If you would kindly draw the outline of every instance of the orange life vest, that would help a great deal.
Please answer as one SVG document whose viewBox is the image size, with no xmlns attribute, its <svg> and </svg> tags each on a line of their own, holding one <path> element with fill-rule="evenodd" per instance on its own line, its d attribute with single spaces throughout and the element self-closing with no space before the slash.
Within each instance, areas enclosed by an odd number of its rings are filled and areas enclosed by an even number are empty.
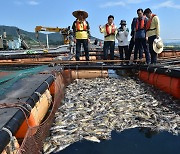
<svg viewBox="0 0 180 154">
<path fill-rule="evenodd" d="M 152 16 L 148 21 L 146 25 L 146 31 L 150 30 L 151 23 L 154 16 L 157 16 L 154 14 L 152 14 Z"/>
<path fill-rule="evenodd" d="M 141 20 L 138 18 L 137 17 L 136 26 L 136 31 L 138 31 L 140 29 L 144 29 L 145 27 L 145 18 L 143 16 Z M 140 23 L 140 27 L 139 29 L 139 25 Z"/>
<path fill-rule="evenodd" d="M 76 23 L 76 31 L 87 31 L 87 22 L 85 20 L 81 22 L 77 20 Z M 83 29 L 81 29 L 81 24 L 83 24 Z"/>
<path fill-rule="evenodd" d="M 107 35 L 114 34 L 115 34 L 115 25 L 113 23 L 112 26 L 111 24 L 112 28 L 110 33 L 110 25 L 109 24 L 106 24 L 106 31 Z"/>
</svg>

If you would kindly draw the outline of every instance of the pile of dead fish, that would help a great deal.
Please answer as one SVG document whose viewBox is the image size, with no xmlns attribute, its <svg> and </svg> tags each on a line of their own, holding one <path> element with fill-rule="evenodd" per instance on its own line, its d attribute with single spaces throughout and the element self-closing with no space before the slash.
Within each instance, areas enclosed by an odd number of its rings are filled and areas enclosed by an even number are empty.
<svg viewBox="0 0 180 154">
<path fill-rule="evenodd" d="M 66 88 L 66 95 L 63 104 L 58 110 L 56 114 L 54 123 L 50 131 L 52 135 L 46 139 L 44 146 L 44 152 L 47 153 L 56 152 L 61 150 L 73 143 L 83 139 L 90 140 L 96 142 L 100 142 L 100 140 L 107 140 L 111 139 L 111 131 L 115 130 L 120 132 L 127 129 L 138 127 L 148 127 L 155 131 L 167 131 L 177 135 L 180 133 L 180 109 L 178 106 L 177 100 L 172 99 L 172 97 L 138 80 L 134 80 L 133 78 L 123 78 L 119 79 L 115 78 L 98 78 L 96 79 L 87 80 L 85 79 L 77 80 Z"/>
</svg>

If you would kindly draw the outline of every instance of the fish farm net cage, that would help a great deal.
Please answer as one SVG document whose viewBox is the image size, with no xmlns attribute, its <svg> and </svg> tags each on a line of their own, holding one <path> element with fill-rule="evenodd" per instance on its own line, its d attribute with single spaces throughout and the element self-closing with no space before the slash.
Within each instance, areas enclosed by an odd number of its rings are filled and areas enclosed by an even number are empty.
<svg viewBox="0 0 180 154">
<path fill-rule="evenodd" d="M 22 142 L 21 146 L 18 150 L 18 153 L 42 153 L 43 143 L 46 138 L 50 132 L 49 131 L 54 119 L 55 113 L 57 110 L 61 102 L 58 100 L 62 100 L 64 97 L 64 91 L 65 87 L 71 82 L 72 75 L 71 77 L 71 72 L 67 69 L 68 70 L 56 71 L 52 72 L 56 80 L 54 82 L 48 89 L 54 94 L 53 96 L 53 100 L 49 111 L 41 124 L 35 127 L 28 127 L 28 130 Z M 0 78 L 0 85 L 2 85 L 0 88 L 0 96 L 4 94 L 15 82 L 22 78 L 24 78 L 31 75 L 31 74 L 38 73 L 43 73 L 42 70 L 45 70 L 47 66 L 39 66 L 41 67 L 37 67 L 22 69 L 14 71 L 13 71 L 8 74 L 8 70 L 6 75 L 6 73 L 5 73 L 4 77 Z M 1 68 L 0 73 L 5 72 L 7 72 L 2 69 Z M 28 119 L 26 118 L 27 126 L 28 124 Z M 75 72 L 76 76 L 78 75 Z M 101 73 L 102 75 L 102 71 L 101 69 Z"/>
<path fill-rule="evenodd" d="M 25 102 L 21 102 L 21 100 L 18 100 L 19 103 L 15 102 L 16 103 L 5 104 L 7 103 L 1 104 L 0 105 L 0 109 L 6 109 L 4 108 L 15 109 L 13 108 L 19 109 L 22 111 L 25 117 L 25 121 L 24 121 L 28 127 L 27 132 L 24 138 L 19 138 L 18 141 L 21 146 L 17 149 L 12 150 L 19 151 L 16 153 L 41 153 L 42 149 L 43 142 L 47 136 L 50 128 L 52 124 L 55 113 L 60 104 L 59 100 L 63 99 L 64 95 L 64 91 L 65 85 L 69 83 L 69 78 L 65 78 L 70 75 L 69 72 L 65 71 L 52 71 L 48 72 L 47 69 L 48 67 L 44 65 L 45 66 L 38 66 L 16 67 L 4 67 L 4 66 L 0 68 L 0 98 L 3 99 L 7 92 L 12 88 L 15 83 L 24 78 L 31 77 L 31 75 L 38 74 L 43 74 L 52 75 L 55 80 L 54 81 L 51 85 L 48 85 L 48 90 L 51 91 L 52 97 L 50 108 L 40 124 L 32 127 L 29 123 L 29 119 L 25 112 L 23 110 L 22 105 L 26 104 Z M 6 147 L 6 152 L 13 147 L 15 148 L 15 142 L 14 142 L 11 137 L 11 144 Z M 18 147 L 20 146 L 16 146 L 16 148 Z M 29 110 L 28 113 L 30 113 Z"/>
<path fill-rule="evenodd" d="M 33 127 L 29 127 L 25 137 L 22 142 L 21 146 L 18 151 L 18 153 L 34 153 L 34 154 L 38 153 L 42 153 L 43 143 L 49 133 L 50 128 L 53 122 L 54 117 L 57 110 L 60 104 L 61 103 L 57 100 L 62 100 L 64 96 L 64 85 L 60 84 L 62 82 L 58 82 L 64 79 L 63 78 L 61 75 L 56 75 L 54 76 L 59 79 L 53 83 L 52 87 L 49 87 L 50 90 L 54 91 L 58 91 L 58 93 L 54 93 L 52 104 L 51 108 L 47 114 L 44 120 L 39 126 Z"/>
</svg>

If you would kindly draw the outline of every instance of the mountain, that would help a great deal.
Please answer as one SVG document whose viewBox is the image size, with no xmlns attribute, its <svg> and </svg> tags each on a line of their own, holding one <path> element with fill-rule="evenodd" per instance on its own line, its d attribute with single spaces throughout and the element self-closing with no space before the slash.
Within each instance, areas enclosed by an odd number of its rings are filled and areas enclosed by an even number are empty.
<svg viewBox="0 0 180 154">
<path fill-rule="evenodd" d="M 0 35 L 2 35 L 5 30 L 7 36 L 7 40 L 11 40 L 19 38 L 18 37 L 17 31 L 18 27 L 12 26 L 8 26 L 0 25 Z M 31 46 L 31 45 L 35 45 L 39 44 L 37 39 L 36 38 L 35 32 L 29 32 L 22 29 L 19 29 L 20 34 L 23 39 L 25 40 L 27 44 Z M 58 33 L 50 33 L 48 34 L 49 38 L 49 44 L 52 45 L 58 45 L 63 44 L 64 40 L 63 39 L 63 35 Z M 44 44 L 46 43 L 46 34 L 42 33 L 39 33 L 39 41 Z M 92 36 L 91 39 L 93 40 L 98 39 Z M 101 39 L 100 41 L 102 41 Z"/>
<path fill-rule="evenodd" d="M 10 26 L 6 26 L 2 25 L 1 27 L 0 25 L 0 35 L 2 35 L 5 30 L 7 36 L 7 40 L 17 39 L 18 37 L 17 31 L 18 27 Z M 35 34 L 35 32 L 30 32 L 20 29 L 19 30 L 20 34 L 23 39 L 29 44 L 38 44 Z M 49 36 L 49 43 L 52 44 L 61 43 L 62 45 L 63 41 L 63 36 L 61 34 L 57 33 L 50 33 Z M 39 41 L 43 43 L 47 42 L 46 41 L 46 34 L 40 33 L 39 34 Z"/>
</svg>

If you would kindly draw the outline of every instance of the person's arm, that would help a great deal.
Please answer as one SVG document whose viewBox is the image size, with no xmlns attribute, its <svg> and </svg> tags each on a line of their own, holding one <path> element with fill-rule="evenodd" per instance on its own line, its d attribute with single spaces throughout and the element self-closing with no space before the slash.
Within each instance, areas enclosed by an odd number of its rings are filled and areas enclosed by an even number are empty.
<svg viewBox="0 0 180 154">
<path fill-rule="evenodd" d="M 124 33 L 126 37 L 127 37 L 129 33 L 129 29 L 127 28 L 125 28 L 125 32 Z"/>
<path fill-rule="evenodd" d="M 105 26 L 101 26 L 101 24 L 99 27 L 100 33 L 104 33 L 105 31 Z"/>
<path fill-rule="evenodd" d="M 156 34 L 157 37 L 161 36 L 160 35 L 160 22 L 158 17 L 156 15 L 154 18 L 155 22 Z"/>
<path fill-rule="evenodd" d="M 73 32 L 72 35 L 74 39 L 75 44 L 76 42 L 76 35 L 75 37 L 76 31 L 76 24 L 75 26 L 76 21 L 74 21 L 72 27 Z"/>
<path fill-rule="evenodd" d="M 148 18 L 146 16 L 145 18 L 144 22 L 145 21 L 144 25 L 145 31 L 145 37 L 148 42 L 148 38 L 146 28 L 148 20 Z"/>
<path fill-rule="evenodd" d="M 120 41 L 120 35 L 118 30 L 116 37 L 117 40 Z"/>
<path fill-rule="evenodd" d="M 133 18 L 133 20 L 131 24 L 131 36 L 134 36 L 135 30 L 135 24 L 136 18 Z"/>
<path fill-rule="evenodd" d="M 114 31 L 115 35 L 118 33 L 118 29 L 115 25 L 115 33 Z"/>
<path fill-rule="evenodd" d="M 90 39 L 91 38 L 90 29 L 89 23 L 86 21 L 87 23 L 87 28 L 88 38 Z"/>
<path fill-rule="evenodd" d="M 72 27 L 73 33 L 74 38 L 75 37 L 76 29 L 75 22 L 74 20 Z"/>
</svg>

